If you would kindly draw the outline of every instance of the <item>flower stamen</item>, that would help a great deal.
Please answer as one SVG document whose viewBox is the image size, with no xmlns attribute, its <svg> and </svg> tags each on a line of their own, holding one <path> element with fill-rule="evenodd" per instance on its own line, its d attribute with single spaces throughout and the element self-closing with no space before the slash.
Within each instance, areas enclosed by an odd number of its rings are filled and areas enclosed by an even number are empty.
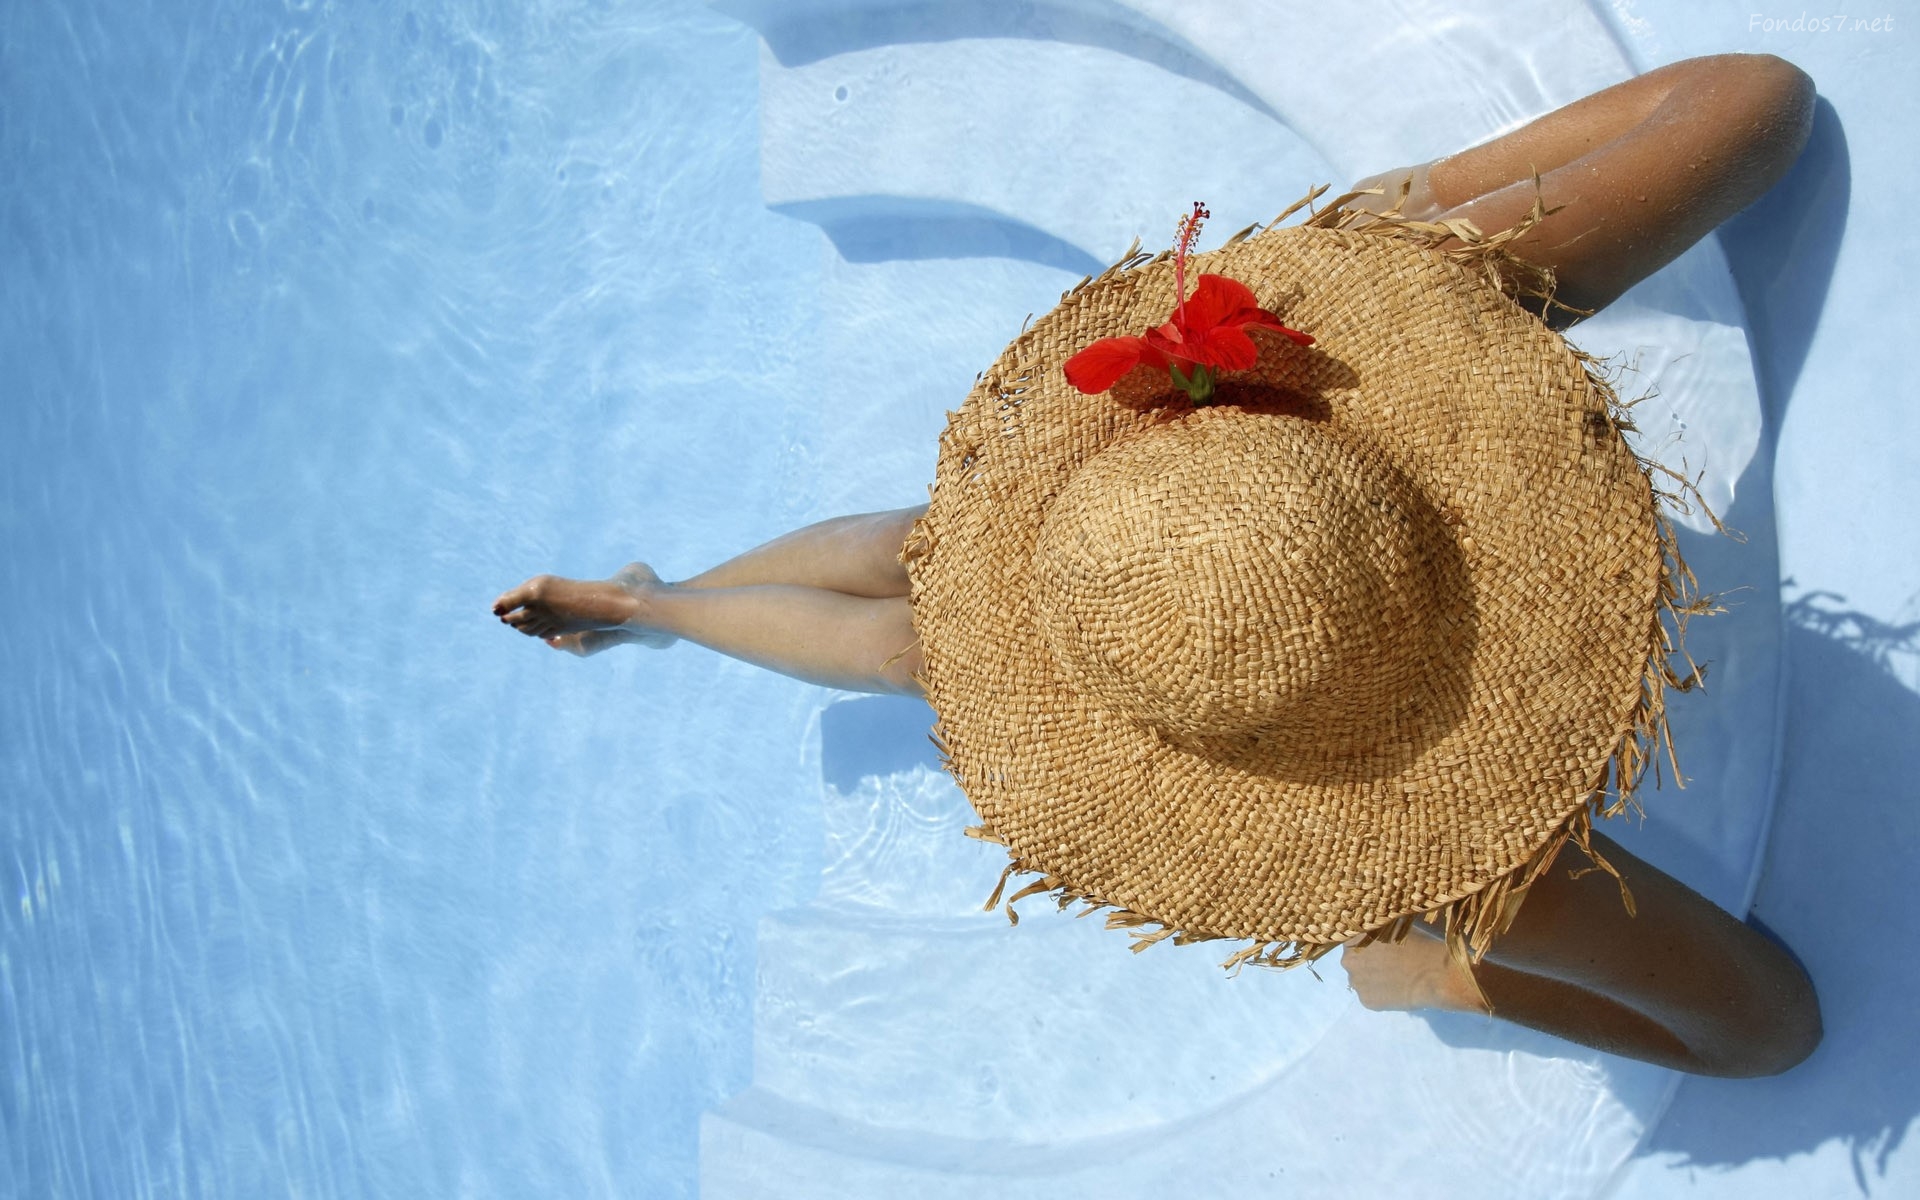
<svg viewBox="0 0 1920 1200">
<path fill-rule="evenodd" d="M 1185 280 L 1185 267 L 1187 258 L 1192 252 L 1204 222 L 1211 214 L 1201 201 L 1195 201 L 1190 213 L 1182 216 L 1177 223 L 1173 249 L 1176 280 L 1176 310 L 1184 326 L 1186 293 Z"/>
</svg>

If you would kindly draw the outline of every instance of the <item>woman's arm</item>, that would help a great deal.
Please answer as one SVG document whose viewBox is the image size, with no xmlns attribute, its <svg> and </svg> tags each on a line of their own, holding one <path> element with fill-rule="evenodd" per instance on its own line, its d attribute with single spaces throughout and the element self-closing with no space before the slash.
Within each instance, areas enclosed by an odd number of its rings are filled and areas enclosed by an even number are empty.
<svg viewBox="0 0 1920 1200">
<path fill-rule="evenodd" d="M 1556 271 L 1559 302 L 1579 310 L 1598 310 L 1766 191 L 1790 168 L 1810 133 L 1815 90 L 1810 79 L 1795 66 L 1770 55 L 1721 55 L 1673 63 L 1560 108 L 1501 138 L 1424 165 L 1372 177 L 1363 184 L 1385 186 L 1387 195 L 1367 207 L 1390 205 L 1404 180 L 1413 184 L 1404 213 L 1421 218 L 1466 218 L 1485 232 L 1508 228 L 1528 215 L 1535 198 L 1532 175 L 1538 172 L 1545 205 L 1556 210 L 1515 247 L 1525 258 Z M 1549 319 L 1564 324 L 1569 314 L 1557 313 Z"/>
</svg>

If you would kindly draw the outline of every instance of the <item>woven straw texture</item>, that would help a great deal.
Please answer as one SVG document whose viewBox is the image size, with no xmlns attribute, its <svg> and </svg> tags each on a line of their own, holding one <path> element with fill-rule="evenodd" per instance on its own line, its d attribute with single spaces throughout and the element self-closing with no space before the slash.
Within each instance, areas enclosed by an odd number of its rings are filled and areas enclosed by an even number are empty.
<svg viewBox="0 0 1920 1200">
<path fill-rule="evenodd" d="M 1259 331 L 1260 364 L 1223 382 L 1218 405 L 1195 410 L 1155 372 L 1138 369 L 1106 396 L 1081 396 L 1063 380 L 1061 362 L 1099 337 L 1144 332 L 1174 307 L 1174 272 L 1165 260 L 1107 271 L 1022 333 L 983 376 L 943 435 L 930 508 L 906 550 L 927 692 L 949 768 L 1015 870 L 1039 875 L 1027 889 L 1117 909 L 1109 924 L 1161 927 L 1140 940 L 1249 939 L 1254 962 L 1297 962 L 1359 935 L 1396 936 L 1415 913 L 1470 918 L 1476 951 L 1511 918 L 1526 884 L 1570 835 L 1584 842 L 1588 808 L 1620 750 L 1645 729 L 1650 656 L 1658 662 L 1666 566 L 1652 489 L 1582 358 L 1496 287 L 1486 261 L 1450 260 L 1411 239 L 1325 225 L 1274 230 L 1194 259 L 1189 269 L 1225 274 L 1252 287 L 1263 306 L 1318 340 L 1305 349 Z"/>
</svg>

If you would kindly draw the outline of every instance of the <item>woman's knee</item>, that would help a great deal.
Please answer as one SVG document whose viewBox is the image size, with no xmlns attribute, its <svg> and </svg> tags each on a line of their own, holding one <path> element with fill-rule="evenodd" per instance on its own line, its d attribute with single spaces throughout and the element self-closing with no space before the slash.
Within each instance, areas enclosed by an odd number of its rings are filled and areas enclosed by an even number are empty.
<svg viewBox="0 0 1920 1200">
<path fill-rule="evenodd" d="M 1785 948 L 1755 932 L 1755 939 L 1765 944 L 1759 955 L 1764 964 L 1755 971 L 1756 981 L 1750 1000 L 1753 1011 L 1746 1024 L 1746 1036 L 1719 1073 L 1742 1078 L 1781 1074 L 1807 1059 L 1823 1040 L 1824 1027 L 1817 994 L 1808 974 Z"/>
<path fill-rule="evenodd" d="M 1760 172 L 1760 192 L 1783 176 L 1803 149 L 1810 135 L 1817 93 L 1812 78 L 1794 64 L 1771 54 L 1722 55 L 1715 60 L 1715 89 L 1728 91 L 1728 117 L 1741 123 L 1732 133 L 1740 139 Z"/>
<path fill-rule="evenodd" d="M 1771 54 L 1732 54 L 1723 56 L 1718 60 L 1726 63 L 1725 72 L 1754 93 L 1761 105 L 1784 116 L 1809 112 L 1815 95 L 1815 87 L 1812 78 L 1792 62 Z"/>
</svg>

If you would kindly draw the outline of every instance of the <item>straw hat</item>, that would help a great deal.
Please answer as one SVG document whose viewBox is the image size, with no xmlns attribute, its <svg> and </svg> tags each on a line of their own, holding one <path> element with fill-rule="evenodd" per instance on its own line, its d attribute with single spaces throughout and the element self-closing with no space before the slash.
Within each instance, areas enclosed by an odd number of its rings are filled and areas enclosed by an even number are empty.
<svg viewBox="0 0 1920 1200">
<path fill-rule="evenodd" d="M 1135 929 L 1137 950 L 1164 937 L 1250 941 L 1228 961 L 1283 965 L 1312 958 L 1349 939 L 1403 936 L 1414 916 L 1444 921 L 1456 951 L 1476 955 L 1511 921 L 1526 887 L 1570 837 L 1584 846 L 1591 814 L 1625 806 L 1663 717 L 1671 645 L 1660 616 L 1696 611 L 1646 470 L 1627 445 L 1610 390 L 1584 358 L 1506 294 L 1551 284 L 1501 248 L 1527 226 L 1496 236 L 1356 213 L 1336 204 L 1304 225 L 1274 229 L 1193 259 L 1189 268 L 1238 279 L 1285 322 L 1318 340 L 1309 348 L 1261 333 L 1258 365 L 1223 380 L 1218 404 L 1196 408 L 1159 373 L 1140 367 L 1106 395 L 1080 395 L 1062 377 L 1063 360 L 1103 336 L 1135 334 L 1163 322 L 1175 303 L 1172 263 L 1135 256 L 1082 285 L 1013 341 L 949 420 L 928 512 L 903 551 L 941 749 L 982 822 L 972 833 L 1008 847 L 1008 871 L 1039 876 L 1011 899 L 1041 891 L 1111 909 L 1108 924 Z"/>
</svg>

